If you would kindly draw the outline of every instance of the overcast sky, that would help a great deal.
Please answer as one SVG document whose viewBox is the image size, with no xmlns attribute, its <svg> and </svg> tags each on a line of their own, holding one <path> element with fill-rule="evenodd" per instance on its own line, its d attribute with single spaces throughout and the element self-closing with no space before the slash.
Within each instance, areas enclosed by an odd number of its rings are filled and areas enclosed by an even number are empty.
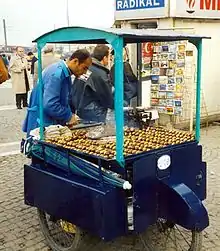
<svg viewBox="0 0 220 251">
<path fill-rule="evenodd" d="M 7 31 L 8 45 L 31 45 L 31 41 L 40 35 L 50 30 L 64 26 L 67 26 L 66 7 L 67 0 L 0 0 L 0 19 L 6 19 Z M 111 27 L 114 21 L 114 0 L 69 0 L 69 7 L 70 25 L 94 27 Z M 0 20 L 0 45 L 4 43 L 4 36 L 2 20 Z"/>
</svg>

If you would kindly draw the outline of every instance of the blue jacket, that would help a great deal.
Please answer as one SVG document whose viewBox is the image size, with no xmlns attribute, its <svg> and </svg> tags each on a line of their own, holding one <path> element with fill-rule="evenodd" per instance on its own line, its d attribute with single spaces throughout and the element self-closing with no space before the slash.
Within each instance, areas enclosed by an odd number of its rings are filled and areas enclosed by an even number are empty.
<svg viewBox="0 0 220 251">
<path fill-rule="evenodd" d="M 44 121 L 44 126 L 48 126 L 54 124 L 61 124 L 63 125 L 71 119 L 72 113 L 69 104 L 71 88 L 71 75 L 66 65 L 62 60 L 57 63 L 53 64 L 46 68 L 43 72 L 43 99 Z M 32 91 L 26 117 L 23 126 L 23 131 L 29 135 L 30 131 L 38 127 L 39 127 L 39 85 L 38 83 Z"/>
</svg>

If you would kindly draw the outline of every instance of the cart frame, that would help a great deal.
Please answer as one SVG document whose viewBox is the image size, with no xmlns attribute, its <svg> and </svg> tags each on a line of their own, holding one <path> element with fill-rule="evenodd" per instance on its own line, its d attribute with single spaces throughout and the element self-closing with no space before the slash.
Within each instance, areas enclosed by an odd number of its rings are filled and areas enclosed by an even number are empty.
<svg viewBox="0 0 220 251">
<path fill-rule="evenodd" d="M 79 43 L 88 44 L 95 43 L 93 44 L 107 43 L 111 45 L 115 52 L 115 99 L 116 135 L 116 159 L 122 168 L 125 163 L 123 153 L 124 136 L 123 131 L 124 124 L 123 109 L 123 73 L 123 48 L 124 44 L 130 43 L 175 41 L 182 40 L 187 40 L 196 46 L 198 52 L 197 55 L 197 68 L 196 101 L 196 140 L 199 141 L 200 137 L 200 112 L 201 98 L 200 100 L 201 92 L 201 73 L 202 51 L 202 39 L 210 37 L 200 36 L 192 34 L 187 34 L 179 32 L 160 30 L 149 30 L 127 29 L 119 29 L 115 28 L 105 29 L 95 29 L 80 27 L 68 27 L 55 30 L 45 34 L 32 41 L 37 43 L 38 55 L 38 65 L 39 75 L 40 93 L 39 97 L 40 109 L 40 139 L 44 139 L 44 132 L 43 100 L 43 92 L 42 69 L 42 63 L 41 52 L 46 43 L 57 43 L 68 44 Z"/>
<path fill-rule="evenodd" d="M 150 250 L 156 250 L 153 241 L 157 241 L 159 235 L 175 233 L 176 224 L 186 230 L 190 231 L 190 244 L 186 241 L 191 251 L 201 251 L 201 245 L 202 232 L 209 224 L 208 214 L 202 202 L 206 197 L 206 164 L 202 159 L 202 146 L 198 145 L 200 134 L 200 102 L 201 78 L 202 41 L 205 37 L 171 31 L 127 29 L 94 29 L 79 27 L 69 27 L 52 31 L 36 39 L 38 51 L 38 61 L 40 93 L 39 97 L 40 109 L 40 141 L 30 141 L 30 154 L 33 163 L 24 166 L 24 184 L 25 204 L 38 208 L 39 218 L 42 230 L 49 245 L 55 251 L 81 251 L 90 233 L 101 238 L 106 241 L 110 241 L 120 236 L 128 235 L 132 231 L 133 236 L 141 234 L 155 224 L 159 232 L 155 234 Z M 89 154 L 53 145 L 43 141 L 44 135 L 43 88 L 41 50 L 48 43 L 77 43 L 92 44 L 109 43 L 115 51 L 115 95 L 116 137 L 116 159 L 110 160 Z M 124 145 L 123 82 L 123 48 L 125 44 L 134 43 L 186 40 L 195 45 L 198 51 L 197 62 L 196 121 L 196 140 L 149 151 L 134 155 L 124 157 L 123 152 Z M 160 169 L 157 161 L 165 156 L 171 157 L 172 161 L 167 169 Z M 64 248 L 64 240 L 58 241 L 57 236 L 53 236 L 52 232 L 54 228 L 62 233 L 63 237 L 70 235 Z M 132 182 L 132 190 L 126 191 L 122 188 L 121 183 L 125 179 Z M 102 172 L 102 168 L 108 172 L 113 172 L 115 178 L 114 182 Z M 144 246 L 147 247 L 151 241 L 142 239 Z M 69 223 L 72 228 L 72 235 L 66 227 Z M 116 184 L 121 178 L 120 185 Z M 132 216 L 130 221 L 128 216 Z"/>
</svg>

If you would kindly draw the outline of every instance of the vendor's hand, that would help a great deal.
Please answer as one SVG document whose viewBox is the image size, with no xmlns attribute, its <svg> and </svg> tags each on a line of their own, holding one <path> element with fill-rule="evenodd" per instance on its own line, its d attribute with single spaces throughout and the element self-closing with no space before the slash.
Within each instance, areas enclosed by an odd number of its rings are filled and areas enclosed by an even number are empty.
<svg viewBox="0 0 220 251">
<path fill-rule="evenodd" d="M 77 115 L 73 114 L 70 120 L 70 121 L 67 122 L 67 125 L 72 126 L 78 124 L 79 120 L 79 117 Z"/>
</svg>

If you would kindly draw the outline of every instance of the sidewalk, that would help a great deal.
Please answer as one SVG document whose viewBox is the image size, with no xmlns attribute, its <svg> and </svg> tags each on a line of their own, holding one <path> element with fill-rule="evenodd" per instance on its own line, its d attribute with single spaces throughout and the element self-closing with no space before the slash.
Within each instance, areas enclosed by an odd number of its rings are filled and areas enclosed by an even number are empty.
<svg viewBox="0 0 220 251">
<path fill-rule="evenodd" d="M 3 106 L 14 105 L 15 107 L 15 96 L 12 90 L 11 82 L 10 80 L 0 85 L 0 107 Z"/>
<path fill-rule="evenodd" d="M 26 109 L 20 110 L 15 109 L 11 106 L 3 107 L 0 106 L 0 156 L 6 156 L 16 154 L 20 152 L 20 143 L 21 139 L 25 136 L 21 129 L 23 120 L 24 120 L 26 112 Z"/>
<path fill-rule="evenodd" d="M 0 245 L 0 251 L 49 251 L 46 245 L 38 224 L 36 209 L 27 207 L 23 201 L 23 165 L 30 161 L 20 154 L 0 157 Z M 216 126 L 208 128 L 208 131 L 202 129 L 202 138 L 204 161 L 207 161 L 208 165 L 207 173 L 208 175 L 208 198 L 205 203 L 208 209 L 210 218 L 210 225 L 204 232 L 203 251 L 220 251 L 220 174 L 219 170 L 220 156 L 220 127 Z M 18 150 L 19 142 L 23 135 L 21 131 L 21 123 L 25 115 L 25 110 L 9 110 L 5 111 L 0 111 L 0 150 L 4 148 L 4 153 Z M 89 251 L 145 251 L 141 245 L 131 246 L 125 237 L 118 240 L 107 244 L 101 244 L 94 248 Z"/>
</svg>

